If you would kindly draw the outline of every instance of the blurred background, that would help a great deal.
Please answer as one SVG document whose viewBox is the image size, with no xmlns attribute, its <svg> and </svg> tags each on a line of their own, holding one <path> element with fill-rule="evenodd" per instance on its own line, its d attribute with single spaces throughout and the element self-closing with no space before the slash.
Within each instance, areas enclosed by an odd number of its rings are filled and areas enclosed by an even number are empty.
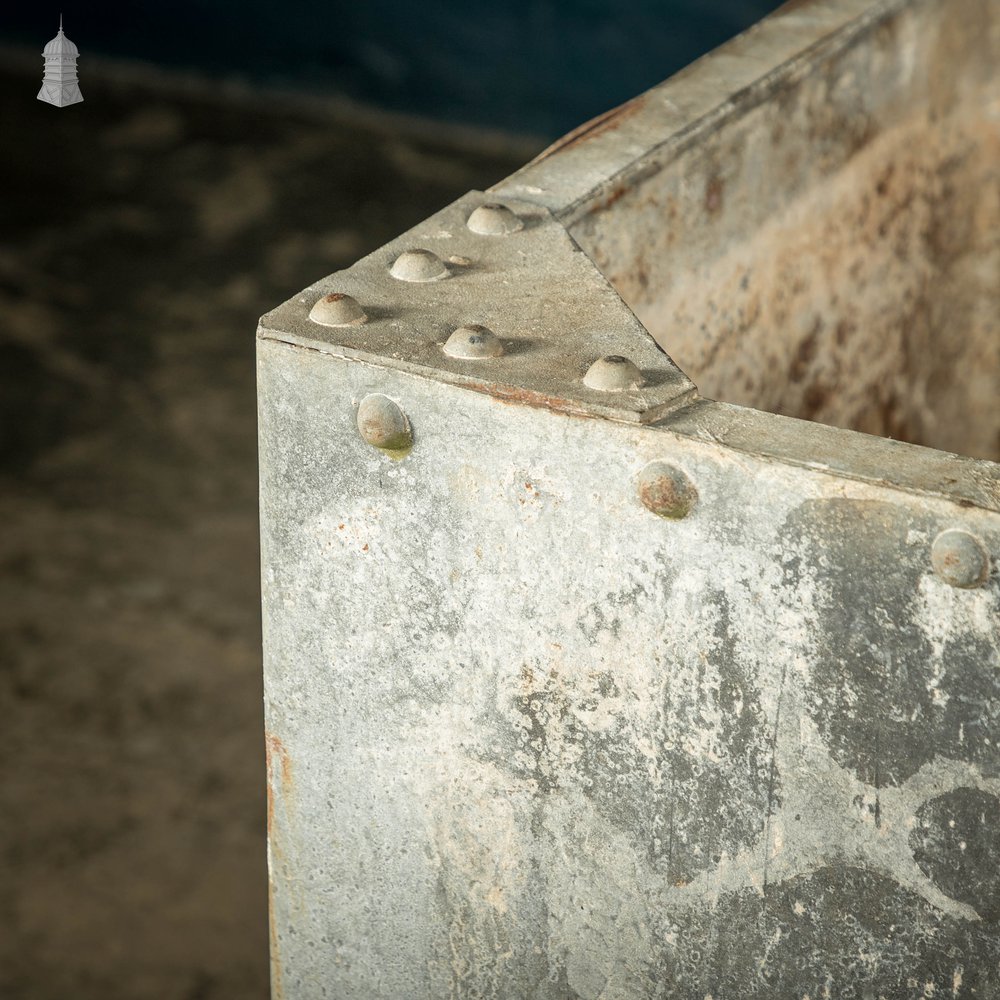
<svg viewBox="0 0 1000 1000">
<path fill-rule="evenodd" d="M 173 0 L 157 3 L 128 0 L 25 2 L 12 1 L 0 21 L 0 40 L 33 51 L 54 34 L 60 11 L 65 14 L 65 31 L 87 57 L 107 56 L 267 87 L 347 97 L 369 104 L 439 120 L 473 123 L 518 134 L 555 137 L 653 85 L 741 31 L 780 4 L 766 0 L 617 0 L 364 0 L 354 4 L 317 0 L 223 2 L 219 0 Z"/>
<path fill-rule="evenodd" d="M 487 187 L 519 166 L 552 138 L 658 82 L 778 6 L 765 0 L 545 0 L 324 3 L 123 2 L 46 4 L 13 1 L 0 14 L 0 714 L 5 753 L 0 788 L 0 998 L 236 1000 L 267 997 L 265 817 L 258 600 L 253 342 L 257 316 L 322 276 L 349 264 L 469 189 Z M 61 7 L 67 36 L 77 44 L 83 103 L 59 109 L 39 101 L 43 46 L 56 32 Z"/>
</svg>

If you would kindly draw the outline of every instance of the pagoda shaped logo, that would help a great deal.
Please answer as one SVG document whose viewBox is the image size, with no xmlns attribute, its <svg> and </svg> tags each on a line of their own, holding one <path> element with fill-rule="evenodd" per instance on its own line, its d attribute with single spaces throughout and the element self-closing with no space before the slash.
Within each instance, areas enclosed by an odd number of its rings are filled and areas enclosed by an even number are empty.
<svg viewBox="0 0 1000 1000">
<path fill-rule="evenodd" d="M 83 98 L 78 84 L 76 64 L 79 53 L 76 45 L 63 34 L 62 15 L 60 15 L 59 30 L 57 36 L 47 43 L 43 48 L 44 68 L 44 77 L 37 99 L 60 107 L 82 102 Z"/>
</svg>

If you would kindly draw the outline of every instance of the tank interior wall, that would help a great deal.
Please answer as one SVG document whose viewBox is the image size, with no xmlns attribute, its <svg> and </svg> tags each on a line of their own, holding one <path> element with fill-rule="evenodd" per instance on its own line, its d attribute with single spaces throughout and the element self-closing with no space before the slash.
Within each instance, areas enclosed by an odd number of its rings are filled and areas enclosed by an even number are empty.
<svg viewBox="0 0 1000 1000">
<path fill-rule="evenodd" d="M 804 59 L 773 86 L 733 97 L 733 108 L 712 135 L 658 160 L 655 149 L 572 220 L 571 231 L 650 331 L 706 396 L 991 460 L 1000 460 L 1000 183 L 1000 6 L 993 0 L 925 0 L 891 10 L 844 43 Z"/>
</svg>

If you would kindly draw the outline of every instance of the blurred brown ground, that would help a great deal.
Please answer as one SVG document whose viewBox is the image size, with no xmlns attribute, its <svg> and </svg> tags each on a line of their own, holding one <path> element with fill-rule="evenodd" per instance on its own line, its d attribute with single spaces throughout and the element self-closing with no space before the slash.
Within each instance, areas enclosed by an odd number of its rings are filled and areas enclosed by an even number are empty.
<svg viewBox="0 0 1000 1000">
<path fill-rule="evenodd" d="M 58 110 L 35 99 L 41 77 L 0 67 L 0 654 L 0 719 L 4 749 L 0 796 L 0 998 L 246 1000 L 267 996 L 265 822 L 258 598 L 253 340 L 257 317 L 307 284 L 350 263 L 470 188 L 484 188 L 525 161 L 525 145 L 395 129 L 380 117 L 322 115 L 174 91 L 88 73 L 80 60 L 84 104 Z"/>
</svg>

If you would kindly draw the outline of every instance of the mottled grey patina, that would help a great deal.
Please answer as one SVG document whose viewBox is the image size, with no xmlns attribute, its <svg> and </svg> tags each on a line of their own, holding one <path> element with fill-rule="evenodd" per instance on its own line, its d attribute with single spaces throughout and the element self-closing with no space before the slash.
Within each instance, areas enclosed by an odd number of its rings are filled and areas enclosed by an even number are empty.
<svg viewBox="0 0 1000 1000">
<path fill-rule="evenodd" d="M 570 176 L 532 200 L 528 179 L 549 176 L 553 157 L 524 173 L 503 203 L 524 224 L 493 231 L 466 220 L 498 197 L 472 193 L 349 270 L 319 282 L 262 319 L 258 344 L 265 663 L 269 761 L 273 984 L 276 998 L 762 999 L 1000 997 L 1000 830 L 1000 468 L 996 464 L 700 398 L 559 221 L 600 179 Z M 801 67 L 815 31 L 861 45 L 883 20 L 926 4 L 830 2 L 801 5 L 794 23 Z M 583 381 L 592 363 L 605 355 L 624 355 L 644 376 L 616 392 Z M 366 322 L 334 327 L 308 320 L 315 303 L 330 294 L 356 298 Z M 503 352 L 461 357 L 442 349 L 455 329 L 480 325 L 499 340 Z M 400 253 L 430 249 L 448 271 L 426 283 L 392 277 Z M 604 152 L 604 170 L 641 153 L 627 136 Z M 383 426 L 405 432 L 405 447 L 387 447 Z M 985 573 L 968 568 L 968 552 L 985 554 Z M 777 72 L 761 46 L 758 73 Z"/>
</svg>

